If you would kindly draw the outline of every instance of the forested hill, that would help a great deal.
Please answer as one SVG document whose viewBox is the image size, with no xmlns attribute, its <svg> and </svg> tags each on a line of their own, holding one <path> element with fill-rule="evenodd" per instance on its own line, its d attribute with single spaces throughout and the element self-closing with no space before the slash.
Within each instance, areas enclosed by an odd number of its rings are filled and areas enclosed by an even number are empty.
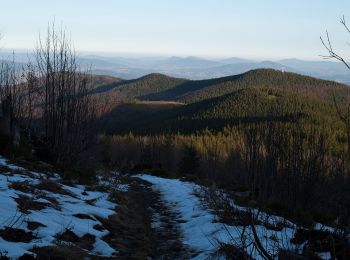
<svg viewBox="0 0 350 260">
<path fill-rule="evenodd" d="M 148 134 L 166 132 L 193 132 L 202 130 L 206 128 L 219 130 L 228 125 L 235 125 L 245 123 L 273 121 L 288 121 L 292 118 L 305 119 L 304 122 L 313 123 L 320 125 L 328 125 L 336 132 L 342 127 L 337 116 L 334 105 L 334 96 L 339 101 L 345 97 L 350 90 L 347 86 L 334 82 L 317 79 L 292 73 L 284 73 L 279 71 L 267 69 L 259 69 L 235 76 L 199 81 L 189 81 L 169 77 L 159 74 L 152 74 L 130 82 L 122 82 L 116 90 L 135 101 L 124 101 L 122 105 L 117 106 L 103 118 L 106 132 L 111 134 L 135 132 Z M 179 101 L 174 104 L 168 101 Z"/>
<path fill-rule="evenodd" d="M 121 92 L 126 94 L 132 97 L 139 97 L 145 95 L 159 93 L 177 87 L 188 81 L 187 80 L 178 78 L 171 77 L 161 74 L 150 74 L 136 80 L 132 80 L 127 82 L 127 83 L 120 86 Z"/>
<path fill-rule="evenodd" d="M 135 98 L 143 100 L 164 101 L 177 101 L 185 103 L 192 103 L 228 94 L 240 89 L 255 87 L 281 88 L 299 92 L 311 96 L 332 99 L 334 91 L 344 94 L 347 88 L 346 85 L 330 81 L 322 80 L 298 74 L 278 71 L 271 69 L 257 69 L 242 74 L 226 77 L 204 80 L 199 80 L 195 81 L 171 77 L 161 74 L 150 74 L 140 78 L 132 80 L 116 80 L 99 85 L 93 92 L 100 93 L 117 92 L 130 98 Z"/>
<path fill-rule="evenodd" d="M 115 77 L 103 75 L 93 75 L 91 78 L 91 83 L 93 87 L 93 92 L 98 91 L 102 91 L 100 90 L 107 87 L 105 86 L 115 86 L 120 83 L 123 82 L 123 79 Z"/>
<path fill-rule="evenodd" d="M 170 77 L 162 74 L 154 73 L 136 79 L 130 80 L 121 80 L 117 82 L 106 82 L 106 84 L 98 86 L 93 93 L 98 93 L 113 92 L 117 91 L 126 96 L 130 98 L 134 98 L 146 95 L 159 93 L 165 91 L 183 84 L 188 80 L 178 78 Z"/>
<path fill-rule="evenodd" d="M 229 125 L 233 125 L 278 121 L 284 122 L 296 119 L 297 120 L 301 119 L 305 122 L 312 123 L 316 125 L 328 125 L 335 133 L 341 129 L 342 125 L 339 121 L 333 103 L 324 99 L 318 98 L 296 93 L 292 91 L 275 88 L 248 88 L 238 90 L 223 96 L 205 100 L 187 105 L 171 106 L 164 104 L 163 108 L 158 106 L 156 109 L 150 109 L 155 105 L 144 103 L 127 103 L 117 107 L 110 113 L 111 117 L 106 129 L 108 133 L 129 133 L 132 128 L 132 132 L 143 134 L 175 133 L 179 132 L 184 133 L 192 133 L 203 130 L 207 128 L 213 130 L 220 130 Z"/>
<path fill-rule="evenodd" d="M 293 73 L 288 73 L 270 69 L 256 69 L 239 75 L 215 79 L 195 81 L 188 81 L 183 84 L 165 91 L 150 95 L 142 96 L 141 99 L 152 100 L 175 100 L 187 103 L 191 103 L 220 96 L 231 93 L 236 90 L 241 88 L 262 87 L 282 88 L 292 90 L 297 90 L 309 95 L 325 98 L 330 98 L 334 90 L 338 91 L 346 88 L 346 85 L 330 81 L 322 80 L 314 78 Z"/>
</svg>

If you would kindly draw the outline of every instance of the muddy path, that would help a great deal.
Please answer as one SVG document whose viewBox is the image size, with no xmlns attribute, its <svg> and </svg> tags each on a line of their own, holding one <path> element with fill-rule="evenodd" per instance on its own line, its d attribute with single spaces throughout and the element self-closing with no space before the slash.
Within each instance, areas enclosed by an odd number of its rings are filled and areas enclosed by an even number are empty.
<svg viewBox="0 0 350 260">
<path fill-rule="evenodd" d="M 189 259 L 195 255 L 195 252 L 182 243 L 182 235 L 178 225 L 181 220 L 177 214 L 170 210 L 168 206 L 162 200 L 159 192 L 153 190 L 151 184 L 137 178 L 132 178 L 128 177 L 129 189 L 119 198 L 118 203 L 117 216 L 109 222 L 111 234 L 108 240 L 118 251 L 117 259 Z"/>
</svg>

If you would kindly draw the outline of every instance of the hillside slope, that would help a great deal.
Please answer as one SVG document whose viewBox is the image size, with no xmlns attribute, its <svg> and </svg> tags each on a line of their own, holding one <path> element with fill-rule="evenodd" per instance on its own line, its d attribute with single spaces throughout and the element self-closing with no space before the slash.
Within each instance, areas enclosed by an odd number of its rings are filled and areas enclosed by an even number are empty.
<svg viewBox="0 0 350 260">
<path fill-rule="evenodd" d="M 184 79 L 170 77 L 162 74 L 153 73 L 155 74 L 150 74 L 137 79 L 129 80 L 121 80 L 117 82 L 113 82 L 109 84 L 105 84 L 97 87 L 93 92 L 94 94 L 101 93 L 106 93 L 118 91 L 122 94 L 127 96 L 130 98 L 138 97 L 140 96 L 154 94 L 162 92 L 178 86 L 188 81 Z"/>
<path fill-rule="evenodd" d="M 101 92 L 111 97 L 116 96 L 122 97 L 121 102 L 100 120 L 103 124 L 102 129 L 110 134 L 119 133 L 140 132 L 145 133 L 174 132 L 179 131 L 192 132 L 206 128 L 219 130 L 228 125 L 236 125 L 240 123 L 288 120 L 292 117 L 307 118 L 309 123 L 326 124 L 333 128 L 336 133 L 341 127 L 334 106 L 334 97 L 341 106 L 350 92 L 347 86 L 339 83 L 317 79 L 292 73 L 286 73 L 269 69 L 259 69 L 242 74 L 223 78 L 195 81 L 172 78 L 159 74 L 153 74 L 131 81 L 122 82 L 115 88 Z"/>
<path fill-rule="evenodd" d="M 287 121 L 293 119 L 302 119 L 306 122 L 321 125 L 327 125 L 333 129 L 335 133 L 340 129 L 342 129 L 342 125 L 339 121 L 333 103 L 325 99 L 305 95 L 288 90 L 284 90 L 276 88 L 257 88 L 240 89 L 229 94 L 219 97 L 209 99 L 198 102 L 180 106 L 164 106 L 153 109 L 146 104 L 142 106 L 130 103 L 117 107 L 110 113 L 114 117 L 109 119 L 107 133 L 128 133 L 131 131 L 137 133 L 149 134 L 156 133 L 177 133 L 175 132 L 191 133 L 205 129 L 219 130 L 228 125 L 248 124 L 256 122 Z"/>
<path fill-rule="evenodd" d="M 181 85 L 171 89 L 161 92 L 155 94 L 142 96 L 141 99 L 152 100 L 175 100 L 187 103 L 191 103 L 228 94 L 238 89 L 256 87 L 267 87 L 288 89 L 303 92 L 301 93 L 324 98 L 331 98 L 333 90 L 344 91 L 348 86 L 335 82 L 322 80 L 293 73 L 284 73 L 280 71 L 269 69 L 256 69 L 240 75 L 207 80 L 193 81 L 188 81 Z"/>
<path fill-rule="evenodd" d="M 346 85 L 330 81 L 322 80 L 298 74 L 283 72 L 271 69 L 257 69 L 242 74 L 226 77 L 203 80 L 197 80 L 197 81 L 171 77 L 156 73 L 132 80 L 124 80 L 115 78 L 100 80 L 93 76 L 94 81 L 98 84 L 92 92 L 92 94 L 103 95 L 114 97 L 122 97 L 122 99 L 137 99 L 155 101 L 178 101 L 184 103 L 193 103 L 204 100 L 225 95 L 240 89 L 256 87 L 279 88 L 299 92 L 306 95 L 323 98 L 329 100 L 333 99 L 333 93 L 337 92 L 340 96 L 345 94 L 348 88 Z"/>
</svg>

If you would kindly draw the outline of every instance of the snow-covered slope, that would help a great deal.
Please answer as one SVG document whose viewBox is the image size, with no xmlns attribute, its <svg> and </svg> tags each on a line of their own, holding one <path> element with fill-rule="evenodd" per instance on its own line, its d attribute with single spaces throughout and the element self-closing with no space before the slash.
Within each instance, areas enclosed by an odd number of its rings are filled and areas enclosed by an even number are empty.
<svg viewBox="0 0 350 260">
<path fill-rule="evenodd" d="M 88 191 L 85 186 L 79 185 L 75 187 L 59 184 L 59 175 L 50 176 L 43 173 L 33 172 L 10 164 L 0 156 L 0 255 L 5 255 L 11 259 L 20 257 L 24 254 L 33 254 L 30 250 L 34 247 L 41 247 L 55 244 L 63 235 L 72 232 L 79 238 L 88 237 L 92 248 L 89 252 L 99 256 L 111 256 L 115 251 L 102 238 L 109 233 L 97 218 L 106 218 L 115 213 L 113 209 L 117 206 L 108 200 L 108 194 L 103 192 Z"/>
<path fill-rule="evenodd" d="M 80 185 L 70 186 L 62 184 L 58 174 L 34 172 L 11 164 L 0 156 L 0 255 L 15 259 L 25 254 L 35 255 L 33 248 L 37 248 L 60 244 L 73 244 L 90 255 L 109 257 L 116 257 L 119 246 L 108 244 L 111 240 L 105 239 L 109 232 L 106 227 L 106 219 L 110 216 L 115 214 L 116 204 L 109 201 L 109 193 L 92 190 L 86 186 Z M 233 200 L 228 198 L 230 204 L 238 215 L 247 212 L 256 216 L 254 230 L 250 224 L 224 224 L 217 211 L 203 201 L 203 192 L 204 188 L 196 184 L 175 179 L 169 179 L 157 177 L 146 174 L 140 174 L 135 177 L 151 183 L 153 191 L 161 193 L 160 199 L 173 214 L 164 214 L 163 217 L 174 218 L 169 221 L 159 221 L 160 211 L 154 211 L 153 222 L 150 228 L 161 231 L 163 223 L 173 223 L 180 231 L 179 242 L 189 249 L 190 254 L 193 259 L 206 259 L 213 256 L 220 257 L 218 249 L 225 244 L 243 248 L 245 253 L 256 259 L 262 259 L 261 254 L 253 234 L 255 232 L 268 254 L 276 258 L 281 249 L 299 253 L 307 246 L 307 241 L 292 243 L 298 228 L 295 224 L 279 216 L 272 216 L 252 208 L 246 208 L 236 205 Z M 129 185 L 121 185 L 118 181 L 119 175 L 111 173 L 108 178 L 100 179 L 99 185 L 107 191 L 113 189 L 123 192 L 124 196 L 131 195 Z M 325 250 L 316 252 L 321 259 L 330 259 L 330 253 Z M 315 230 L 334 231 L 328 227 L 316 225 Z M 119 238 L 126 239 L 120 236 L 119 231 L 111 233 Z M 136 213 L 127 217 L 132 218 L 138 211 L 131 211 Z M 129 178 L 134 185 L 142 185 L 133 183 L 134 178 Z M 130 207 L 137 207 L 131 203 Z"/>
<path fill-rule="evenodd" d="M 173 210 L 178 212 L 181 216 L 180 226 L 183 233 L 183 242 L 198 252 L 198 255 L 194 259 L 206 259 L 215 254 L 222 243 L 242 246 L 242 235 L 244 235 L 246 253 L 256 259 L 263 259 L 254 241 L 253 231 L 250 226 L 243 227 L 242 225 L 232 226 L 220 223 L 218 218 L 211 209 L 205 207 L 199 196 L 195 194 L 196 191 L 200 192 L 203 188 L 193 183 L 183 181 L 176 179 L 167 179 L 153 176 L 146 174 L 142 174 L 135 176 L 153 184 L 153 188 L 161 193 L 163 198 Z M 264 247 L 270 255 L 277 257 L 279 249 L 284 249 L 295 252 L 301 252 L 303 244 L 296 244 L 290 243 L 297 229 L 296 225 L 278 216 L 269 216 L 254 209 L 239 207 L 232 202 L 232 206 L 238 210 L 243 212 L 249 210 L 258 217 L 260 223 L 269 223 L 266 225 L 259 224 L 255 225 L 256 232 Z M 320 259 L 329 259 L 330 255 L 328 251 L 319 254 Z M 277 229 L 272 227 L 282 223 L 282 228 Z M 321 229 L 328 228 L 317 224 L 316 228 Z"/>
</svg>

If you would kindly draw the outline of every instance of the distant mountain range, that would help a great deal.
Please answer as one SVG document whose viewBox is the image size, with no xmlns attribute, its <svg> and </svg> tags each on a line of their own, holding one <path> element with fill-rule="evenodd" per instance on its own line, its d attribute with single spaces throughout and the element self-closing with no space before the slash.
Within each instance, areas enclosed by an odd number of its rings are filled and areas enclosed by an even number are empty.
<svg viewBox="0 0 350 260">
<path fill-rule="evenodd" d="M 210 60 L 192 56 L 186 57 L 141 57 L 137 58 L 115 57 L 108 57 L 93 55 L 89 55 L 79 54 L 79 60 L 82 65 L 90 68 L 94 74 L 106 75 L 113 76 L 125 79 L 133 79 L 141 77 L 151 73 L 159 73 L 175 77 L 196 80 L 216 78 L 239 74 L 255 69 L 264 68 L 268 68 L 278 70 L 283 70 L 287 72 L 292 72 L 315 77 L 322 79 L 338 81 L 343 83 L 350 84 L 350 71 L 346 69 L 344 65 L 338 62 L 328 61 L 308 61 L 296 59 L 287 59 L 275 61 L 258 61 L 234 57 L 218 60 Z M 15 62 L 22 64 L 30 59 L 34 60 L 33 54 L 17 53 L 15 56 Z M 12 53 L 4 51 L 0 53 L 0 59 L 5 60 L 12 60 Z"/>
<path fill-rule="evenodd" d="M 328 61 L 309 61 L 294 59 L 288 59 L 276 61 L 256 61 L 238 58 L 232 58 L 220 60 L 209 60 L 196 57 L 180 57 L 158 58 L 121 58 L 117 57 L 111 58 L 106 58 L 98 56 L 85 56 L 80 59 L 84 64 L 91 64 L 94 73 L 115 76 L 126 79 L 134 79 L 152 73 L 161 73 L 170 76 L 195 80 L 215 78 L 239 74 L 255 69 L 263 68 L 267 68 L 292 72 L 315 77 L 322 79 L 338 81 L 343 83 L 350 84 L 350 71 L 346 69 L 344 65 L 338 62 Z"/>
</svg>

